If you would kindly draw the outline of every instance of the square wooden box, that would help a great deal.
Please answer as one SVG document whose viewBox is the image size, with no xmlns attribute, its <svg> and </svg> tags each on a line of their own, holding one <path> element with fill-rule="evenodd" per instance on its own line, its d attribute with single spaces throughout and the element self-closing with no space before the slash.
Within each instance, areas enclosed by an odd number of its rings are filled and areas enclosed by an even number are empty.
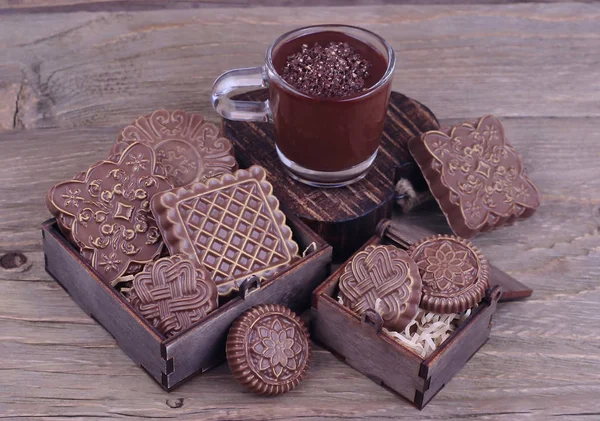
<svg viewBox="0 0 600 421">
<path fill-rule="evenodd" d="M 488 290 L 482 302 L 465 322 L 435 351 L 428 358 L 422 358 L 385 333 L 381 329 L 381 319 L 375 312 L 369 312 L 361 317 L 338 302 L 338 281 L 343 269 L 343 265 L 313 292 L 313 319 L 311 328 L 312 338 L 321 344 L 344 362 L 382 386 L 403 397 L 421 409 L 439 392 L 489 338 L 492 318 L 501 294 L 501 288 L 496 285 Z M 370 239 L 359 251 L 372 244 L 390 244 L 406 250 L 411 242 L 401 236 L 388 222 L 379 226 L 378 235 Z M 494 285 L 493 275 L 504 272 L 492 269 L 492 285 Z"/>
<path fill-rule="evenodd" d="M 59 230 L 54 218 L 42 224 L 43 245 L 46 269 L 84 311 L 101 324 L 115 339 L 124 352 L 168 391 L 198 372 L 203 372 L 225 360 L 225 346 L 227 334 L 233 321 L 246 310 L 256 305 L 276 303 L 290 307 L 293 311 L 300 311 L 310 307 L 311 292 L 329 275 L 332 252 L 331 247 L 294 216 L 287 215 L 287 221 L 301 252 L 309 247 L 310 252 L 295 262 L 275 278 L 260 283 L 256 277 L 249 278 L 242 286 L 238 295 L 211 313 L 204 319 L 184 332 L 167 339 L 156 330 L 132 308 L 123 295 L 100 278 L 97 272 L 82 259 L 77 249 L 71 245 Z"/>
</svg>

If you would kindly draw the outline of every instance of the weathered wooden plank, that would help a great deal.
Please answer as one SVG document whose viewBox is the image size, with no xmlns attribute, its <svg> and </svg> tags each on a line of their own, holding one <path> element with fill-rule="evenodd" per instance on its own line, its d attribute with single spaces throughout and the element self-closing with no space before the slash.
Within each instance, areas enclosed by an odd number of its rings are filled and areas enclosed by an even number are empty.
<svg viewBox="0 0 600 421">
<path fill-rule="evenodd" d="M 590 420 L 600 415 L 599 328 L 600 272 L 600 110 L 596 52 L 600 47 L 600 4 L 524 5 L 504 6 L 383 6 L 347 8 L 232 8 L 189 10 L 161 10 L 131 13 L 20 13 L 0 14 L 0 130 L 0 215 L 0 255 L 22 249 L 28 262 L 9 269 L 0 266 L 0 417 L 8 419 L 136 418 L 221 419 L 427 419 L 454 420 L 477 419 L 509 420 L 520 419 Z M 400 58 L 394 89 L 422 101 L 441 118 L 472 118 L 489 111 L 503 116 L 509 137 L 523 156 L 545 199 L 534 217 L 473 240 L 493 263 L 536 290 L 529 301 L 499 305 L 490 340 L 421 413 L 318 348 L 307 380 L 296 390 L 273 400 L 246 394 L 223 366 L 194 379 L 171 394 L 164 392 L 118 348 L 110 336 L 83 313 L 44 271 L 38 224 L 48 217 L 43 196 L 48 187 L 104 157 L 119 128 L 136 116 L 160 106 L 198 111 L 217 122 L 208 100 L 211 82 L 222 70 L 261 63 L 267 45 L 277 34 L 297 26 L 325 21 L 354 23 L 373 29 L 391 41 Z M 434 216 L 436 230 L 446 225 L 441 214 Z M 16 128 L 62 127 L 57 129 L 12 131 Z M 14 6 L 43 4 L 28 0 Z M 80 0 L 59 0 L 77 6 Z M 437 212 L 435 207 L 420 212 Z"/>
<path fill-rule="evenodd" d="M 599 156 L 598 118 L 526 119 L 504 119 L 510 137 L 527 162 L 532 177 L 544 195 L 543 205 L 532 218 L 473 240 L 494 263 L 536 290 L 528 301 L 501 305 L 495 316 L 491 339 L 421 414 L 323 351 L 316 351 L 309 377 L 296 391 L 275 400 L 263 400 L 243 392 L 223 366 L 194 379 L 171 394 L 163 393 L 146 374 L 134 365 L 103 329 L 90 320 L 44 272 L 38 224 L 48 216 L 43 198 L 46 189 L 104 156 L 118 128 L 74 129 L 48 129 L 8 132 L 0 134 L 0 253 L 21 249 L 29 261 L 22 267 L 9 270 L 0 268 L 0 349 L 5 357 L 0 363 L 3 376 L 0 398 L 0 414 L 34 416 L 124 417 L 129 416 L 218 419 L 223 417 L 254 419 L 341 418 L 371 419 L 377 417 L 415 419 L 420 415 L 434 419 L 513 419 L 526 416 L 545 418 L 554 415 L 599 412 L 600 374 L 598 370 L 600 279 L 600 169 L 597 164 Z M 565 139 L 577 139 L 577 148 L 564 148 Z M 173 409 L 166 402 L 175 407 L 180 397 L 184 406 Z M 446 223 L 438 213 L 439 226 Z M 15 170 L 23 173 L 22 177 L 14 177 Z M 573 419 L 572 414 L 555 418 Z M 403 218 L 420 218 L 418 213 Z"/>
<path fill-rule="evenodd" d="M 595 68 L 600 35 L 600 4 L 559 4 L 543 6 L 526 4 L 505 6 L 377 6 L 352 8 L 351 14 L 335 7 L 288 8 L 223 8 L 188 10 L 149 11 L 132 13 L 73 13 L 66 20 L 62 14 L 19 14 L 0 17 L 1 72 L 10 64 L 11 74 L 20 76 L 15 88 L 0 100 L 0 108 L 14 107 L 16 114 L 5 118 L 1 126 L 34 127 L 112 126 L 125 124 L 134 118 L 160 106 L 200 112 L 214 120 L 209 98 L 212 82 L 222 72 L 234 67 L 258 65 L 263 61 L 266 48 L 279 34 L 296 27 L 325 21 L 361 25 L 380 33 L 395 49 L 399 59 L 393 88 L 429 106 L 439 118 L 469 118 L 486 112 L 507 116 L 600 116 L 600 105 Z"/>
<path fill-rule="evenodd" d="M 190 9 L 212 7 L 258 7 L 281 6 L 283 2 L 276 0 L 173 0 L 167 2 L 160 0 L 95 0 L 91 1 L 81 0 L 0 0 L 0 13 L 65 13 L 85 11 L 91 12 L 106 11 L 131 11 L 177 9 Z M 295 7 L 318 6 L 348 6 L 394 4 L 453 4 L 455 0 L 295 0 L 288 5 Z M 504 4 L 519 3 L 519 0 L 462 0 L 461 4 Z M 547 3 L 573 1 L 574 0 L 532 0 L 531 2 Z"/>
<path fill-rule="evenodd" d="M 549 262 L 543 258 L 553 254 L 544 251 L 544 247 L 557 247 L 571 255 L 580 254 L 598 241 L 596 235 L 600 220 L 600 169 L 598 165 L 600 136 L 596 129 L 600 123 L 599 118 L 552 119 L 531 119 L 509 118 L 503 119 L 510 139 L 524 157 L 531 176 L 542 192 L 544 199 L 542 206 L 532 218 L 495 232 L 480 236 L 473 241 L 479 246 L 488 245 L 484 251 L 491 261 L 511 274 L 509 268 L 521 269 L 537 261 L 530 256 L 540 256 L 540 268 Z M 61 129 L 6 132 L 0 134 L 0 172 L 2 216 L 0 220 L 0 251 L 39 250 L 38 223 L 50 217 L 44 206 L 44 194 L 54 183 L 72 176 L 106 155 L 119 130 L 118 128 Z M 577 148 L 563 148 L 565 140 L 577 139 Z M 532 236 L 541 243 L 542 249 L 532 249 Z M 440 226 L 446 226 L 442 216 L 437 216 Z M 15 177 L 15 173 L 20 171 L 23 175 Z M 419 214 L 405 216 L 411 219 Z"/>
<path fill-rule="evenodd" d="M 235 383 L 225 365 L 194 379 L 171 394 L 164 393 L 117 348 L 111 345 L 112 339 L 98 326 L 87 330 L 98 333 L 83 343 L 68 345 L 75 338 L 64 324 L 54 343 L 36 343 L 36 338 L 54 335 L 57 330 L 49 326 L 22 333 L 18 323 L 11 338 L 5 338 L 3 332 L 1 345 L 6 356 L 2 364 L 4 384 L 11 385 L 9 393 L 2 395 L 0 414 L 7 416 L 9 407 L 21 414 L 52 414 L 61 416 L 84 413 L 117 417 L 110 412 L 125 408 L 127 413 L 151 418 L 180 415 L 190 419 L 202 412 L 208 420 L 223 417 L 254 419 L 296 419 L 302 416 L 353 417 L 366 420 L 378 416 L 400 419 L 418 418 L 419 414 L 402 401 L 336 360 L 331 354 L 317 349 L 308 379 L 296 391 L 273 400 L 267 400 L 252 396 Z M 556 314 L 576 313 L 597 321 L 597 311 L 579 299 L 567 299 L 549 306 L 545 303 L 517 303 L 526 312 L 519 317 L 541 318 L 536 328 L 530 330 L 519 325 L 521 319 L 503 320 L 520 310 L 501 308 L 496 316 L 491 339 L 429 405 L 421 415 L 434 419 L 459 419 L 464 414 L 472 418 L 502 419 L 496 412 L 526 412 L 538 417 L 581 411 L 591 413 L 600 410 L 600 405 L 593 397 L 600 392 L 597 354 L 593 352 L 599 344 L 600 338 L 582 327 L 564 338 L 552 331 L 540 333 L 538 328 L 556 319 Z M 184 398 L 184 406 L 175 412 L 165 404 L 167 399 Z M 596 291 L 587 300 L 599 300 L 600 296 Z M 536 348 L 531 348 L 534 335 Z"/>
</svg>

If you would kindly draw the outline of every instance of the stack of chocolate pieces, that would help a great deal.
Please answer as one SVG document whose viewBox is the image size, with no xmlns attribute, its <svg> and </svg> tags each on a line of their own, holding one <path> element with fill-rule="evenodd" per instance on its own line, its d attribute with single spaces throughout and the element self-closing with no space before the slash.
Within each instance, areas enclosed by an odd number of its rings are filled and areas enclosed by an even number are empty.
<svg viewBox="0 0 600 421">
<path fill-rule="evenodd" d="M 105 160 L 98 162 L 72 179 L 58 184 L 49 191 L 47 199 L 48 208 L 57 219 L 60 229 L 104 280 L 114 286 L 124 279 L 131 281 L 123 290 L 132 306 L 153 326 L 166 337 L 174 335 L 196 323 L 218 307 L 220 296 L 227 296 L 237 291 L 241 282 L 251 276 L 270 278 L 288 266 L 298 254 L 298 247 L 266 177 L 266 171 L 259 166 L 240 171 L 233 156 L 231 142 L 222 136 L 215 125 L 205 121 L 201 115 L 179 111 L 160 110 L 140 118 L 124 129 Z"/>
<path fill-rule="evenodd" d="M 442 130 L 430 131 L 410 140 L 408 146 L 428 185 L 431 195 L 438 203 L 450 227 L 456 236 L 442 235 L 426 238 L 412 245 L 406 253 L 389 246 L 372 246 L 354 256 L 339 279 L 340 301 L 360 315 L 371 309 L 381 316 L 382 322 L 392 336 L 425 357 L 450 335 L 444 329 L 453 330 L 451 323 L 462 320 L 465 314 L 480 302 L 489 286 L 490 269 L 486 259 L 474 245 L 465 239 L 512 223 L 518 219 L 531 216 L 539 206 L 541 200 L 539 192 L 527 176 L 522 159 L 507 139 L 501 122 L 495 116 L 487 115 L 475 120 Z M 397 183 L 397 191 L 414 203 L 422 201 L 405 179 Z M 434 343 L 431 334 L 436 328 L 439 341 Z M 421 332 L 427 343 L 418 344 Z M 419 276 L 414 276 L 416 264 Z"/>
</svg>

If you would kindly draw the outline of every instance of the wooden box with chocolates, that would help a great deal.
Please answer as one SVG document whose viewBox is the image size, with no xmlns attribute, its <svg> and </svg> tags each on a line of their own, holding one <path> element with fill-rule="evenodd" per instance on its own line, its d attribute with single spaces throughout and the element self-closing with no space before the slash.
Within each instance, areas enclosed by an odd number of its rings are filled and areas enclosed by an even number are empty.
<svg viewBox="0 0 600 421">
<path fill-rule="evenodd" d="M 231 141 L 221 136 L 217 127 L 196 114 L 160 110 L 139 119 L 124 129 L 105 160 L 96 163 L 70 180 L 57 184 L 48 192 L 47 205 L 54 218 L 42 224 L 43 244 L 47 270 L 82 309 L 101 324 L 116 340 L 125 353 L 168 391 L 196 373 L 205 371 L 225 360 L 226 340 L 231 324 L 245 311 L 259 304 L 281 304 L 297 312 L 309 307 L 312 290 L 329 275 L 332 249 L 298 218 L 280 210 L 266 170 L 258 165 L 240 171 L 233 156 Z"/>
<path fill-rule="evenodd" d="M 349 365 L 382 386 L 406 399 L 421 409 L 439 392 L 489 338 L 492 318 L 501 295 L 501 287 L 494 284 L 494 277 L 490 273 L 506 275 L 499 271 L 491 271 L 486 260 L 470 242 L 453 236 L 431 236 L 418 243 L 385 220 L 378 228 L 377 234 L 315 290 L 313 300 L 312 338 Z M 444 271 L 459 271 L 475 278 L 467 280 L 469 292 L 461 297 L 441 298 L 427 288 L 425 280 L 420 277 L 421 268 L 436 262 L 439 266 L 429 273 L 435 282 L 443 282 Z M 420 244 L 419 257 L 410 257 L 415 244 Z M 444 285 L 448 290 L 455 285 Z M 436 255 L 443 258 L 436 261 Z"/>
</svg>

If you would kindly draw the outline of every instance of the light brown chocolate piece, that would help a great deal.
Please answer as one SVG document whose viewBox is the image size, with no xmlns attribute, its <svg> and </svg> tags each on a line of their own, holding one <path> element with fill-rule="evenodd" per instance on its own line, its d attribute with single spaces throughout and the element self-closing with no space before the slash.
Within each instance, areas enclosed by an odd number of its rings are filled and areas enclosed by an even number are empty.
<svg viewBox="0 0 600 421">
<path fill-rule="evenodd" d="M 193 261 L 180 254 L 162 258 L 145 266 L 142 272 L 135 275 L 132 288 L 129 293 L 129 300 L 133 307 L 159 331 L 168 337 L 172 336 L 186 329 L 202 319 L 209 313 L 218 307 L 218 295 L 216 285 L 206 270 Z"/>
<path fill-rule="evenodd" d="M 49 191 L 47 198 L 47 204 L 50 211 L 70 234 L 69 238 L 78 246 L 82 254 L 108 283 L 125 274 L 131 264 L 143 264 L 152 261 L 161 251 L 163 244 L 160 234 L 150 210 L 149 201 L 154 194 L 167 190 L 172 187 L 165 177 L 162 168 L 157 164 L 153 149 L 139 143 L 134 143 L 124 150 L 119 159 L 102 161 L 95 164 L 84 174 L 77 175 L 75 179 L 58 184 Z"/>
<path fill-rule="evenodd" d="M 111 154 L 118 154 L 131 143 L 138 142 L 148 145 L 156 152 L 158 162 L 165 168 L 167 176 L 176 188 L 193 182 L 204 181 L 219 174 L 230 173 L 237 169 L 237 163 L 233 155 L 233 147 L 229 139 L 222 136 L 216 125 L 205 121 L 201 114 L 189 113 L 179 110 L 171 112 L 166 110 L 158 110 L 146 116 L 140 117 L 129 126 L 125 127 L 111 150 Z"/>
<path fill-rule="evenodd" d="M 254 166 L 247 169 L 208 180 L 206 184 L 198 183 L 174 189 L 154 197 L 151 204 L 153 212 L 171 254 L 182 253 L 196 260 L 208 269 L 217 285 L 220 295 L 226 295 L 239 288 L 241 282 L 252 275 L 269 278 L 287 267 L 298 252 L 298 246 L 292 239 L 292 232 L 285 222 L 285 215 L 279 209 L 279 202 L 272 192 L 272 186 L 266 179 L 266 172 L 263 167 Z"/>
<path fill-rule="evenodd" d="M 417 314 L 421 295 L 421 279 L 417 266 L 404 251 L 390 245 L 372 245 L 357 253 L 346 265 L 339 281 L 340 295 L 344 304 L 361 316 L 368 310 L 373 310 L 379 313 L 383 321 L 383 326 L 391 330 L 402 330 L 410 323 Z M 377 305 L 378 298 L 382 302 Z"/>
<path fill-rule="evenodd" d="M 506 139 L 503 126 L 497 118 L 488 114 L 473 123 L 464 123 L 447 131 L 429 131 L 409 142 L 409 148 L 441 209 L 454 233 L 465 238 L 470 238 L 483 231 L 488 231 L 510 223 L 517 219 L 531 216 L 540 204 L 540 193 L 526 175 L 522 159 Z"/>
<path fill-rule="evenodd" d="M 426 238 L 412 245 L 407 251 L 410 256 L 418 265 L 423 285 L 422 291 L 421 308 L 437 313 L 458 313 L 463 312 L 479 303 L 485 295 L 486 290 L 489 286 L 489 264 L 481 252 L 471 242 L 455 236 L 447 235 L 440 235 Z"/>
<path fill-rule="evenodd" d="M 278 395 L 289 391 L 296 387 L 305 377 L 311 358 L 311 346 L 307 327 L 298 316 L 286 307 L 279 305 L 261 305 L 248 310 L 234 322 L 228 335 L 226 349 L 228 363 L 232 373 L 238 382 L 256 394 L 269 396 Z"/>
</svg>

